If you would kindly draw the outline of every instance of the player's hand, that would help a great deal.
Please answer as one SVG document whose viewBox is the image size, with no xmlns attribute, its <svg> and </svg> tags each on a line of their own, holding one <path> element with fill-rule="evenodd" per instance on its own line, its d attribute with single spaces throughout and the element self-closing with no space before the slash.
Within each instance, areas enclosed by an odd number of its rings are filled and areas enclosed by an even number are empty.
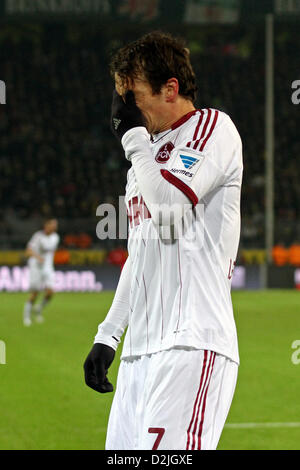
<svg viewBox="0 0 300 470">
<path fill-rule="evenodd" d="M 117 138 L 121 141 L 124 134 L 130 129 L 141 126 L 145 127 L 145 119 L 141 111 L 136 104 L 134 94 L 132 90 L 127 91 L 124 98 L 118 94 L 114 89 L 111 110 L 111 125 L 112 131 Z"/>
<path fill-rule="evenodd" d="M 113 390 L 113 385 L 108 381 L 107 376 L 108 369 L 113 361 L 115 354 L 115 350 L 109 346 L 99 343 L 95 343 L 92 348 L 85 361 L 84 365 L 85 381 L 88 386 L 96 391 L 101 393 L 112 392 Z"/>
</svg>

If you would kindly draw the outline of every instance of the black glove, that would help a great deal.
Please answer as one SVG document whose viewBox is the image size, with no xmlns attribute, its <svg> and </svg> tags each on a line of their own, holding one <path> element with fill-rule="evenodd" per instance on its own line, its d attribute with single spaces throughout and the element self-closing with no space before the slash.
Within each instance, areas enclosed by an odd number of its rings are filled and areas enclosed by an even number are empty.
<svg viewBox="0 0 300 470">
<path fill-rule="evenodd" d="M 142 126 L 145 127 L 145 119 L 141 111 L 136 104 L 134 94 L 131 90 L 127 91 L 125 95 L 125 103 L 121 96 L 114 89 L 111 110 L 111 125 L 112 131 L 117 138 L 121 141 L 122 137 L 129 129 Z"/>
<path fill-rule="evenodd" d="M 95 343 L 92 348 L 86 359 L 84 364 L 85 380 L 86 384 L 93 389 L 101 393 L 112 392 L 113 390 L 113 386 L 108 380 L 106 376 L 109 368 L 114 358 L 115 354 L 115 350 L 109 346 L 99 343 Z"/>
</svg>

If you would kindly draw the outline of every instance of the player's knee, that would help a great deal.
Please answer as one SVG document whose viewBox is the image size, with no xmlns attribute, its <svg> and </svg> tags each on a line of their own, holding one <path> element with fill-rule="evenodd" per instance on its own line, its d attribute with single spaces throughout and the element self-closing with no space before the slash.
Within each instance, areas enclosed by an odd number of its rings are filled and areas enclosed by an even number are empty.
<svg viewBox="0 0 300 470">
<path fill-rule="evenodd" d="M 45 292 L 45 296 L 48 300 L 49 299 L 53 296 L 54 292 L 52 289 L 46 289 Z"/>
<path fill-rule="evenodd" d="M 34 291 L 32 292 L 31 293 L 29 298 L 29 302 L 34 303 L 38 295 L 38 292 Z"/>
</svg>

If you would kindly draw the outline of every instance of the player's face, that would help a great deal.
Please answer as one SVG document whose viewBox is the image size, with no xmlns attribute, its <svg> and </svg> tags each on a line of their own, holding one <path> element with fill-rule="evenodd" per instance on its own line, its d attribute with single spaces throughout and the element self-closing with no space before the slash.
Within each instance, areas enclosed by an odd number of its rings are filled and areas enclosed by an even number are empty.
<svg viewBox="0 0 300 470">
<path fill-rule="evenodd" d="M 58 224 L 56 219 L 52 219 L 54 220 L 49 220 L 45 225 L 44 229 L 45 233 L 49 235 L 57 231 Z"/>
<path fill-rule="evenodd" d="M 124 95 L 128 89 L 134 92 L 136 104 L 142 112 L 146 120 L 146 126 L 149 133 L 156 133 L 164 130 L 165 124 L 165 119 L 164 117 L 166 113 L 165 104 L 165 95 L 163 91 L 158 94 L 154 94 L 150 85 L 145 79 L 137 78 L 134 80 L 129 80 L 125 84 L 116 73 L 115 78 L 116 91 L 121 95 Z"/>
</svg>

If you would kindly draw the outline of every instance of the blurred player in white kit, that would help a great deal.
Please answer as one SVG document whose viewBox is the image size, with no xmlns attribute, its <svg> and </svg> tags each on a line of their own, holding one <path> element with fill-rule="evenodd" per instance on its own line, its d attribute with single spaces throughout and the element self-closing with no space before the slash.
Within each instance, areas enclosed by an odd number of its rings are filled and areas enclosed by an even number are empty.
<svg viewBox="0 0 300 470">
<path fill-rule="evenodd" d="M 127 326 L 116 388 L 107 430 L 106 449 L 199 450 L 216 449 L 232 400 L 236 384 L 239 361 L 237 337 L 230 292 L 240 233 L 240 195 L 243 169 L 241 139 L 229 115 L 212 108 L 195 109 L 196 82 L 188 51 L 179 40 L 159 32 L 153 32 L 121 49 L 113 59 L 111 67 L 116 86 L 113 97 L 111 121 L 113 132 L 122 144 L 126 157 L 132 165 L 128 172 L 125 201 L 129 220 L 128 258 L 123 268 L 112 305 L 105 319 L 100 325 L 91 350 L 84 364 L 86 384 L 102 394 L 114 390 L 106 375 L 121 337 Z M 173 235 L 179 227 L 183 227 L 180 237 Z"/>
<path fill-rule="evenodd" d="M 38 323 L 42 323 L 44 319 L 42 313 L 43 309 L 50 301 L 54 293 L 54 255 L 59 243 L 59 236 L 57 233 L 58 224 L 56 219 L 50 219 L 45 221 L 43 229 L 34 233 L 27 245 L 25 254 L 28 258 L 29 276 L 29 286 L 30 294 L 29 298 L 25 304 L 23 312 L 23 320 L 24 326 L 30 326 L 32 323 L 32 316 L 33 310 L 35 319 Z M 41 291 L 44 291 L 44 295 L 39 304 L 34 305 L 38 296 Z"/>
</svg>

